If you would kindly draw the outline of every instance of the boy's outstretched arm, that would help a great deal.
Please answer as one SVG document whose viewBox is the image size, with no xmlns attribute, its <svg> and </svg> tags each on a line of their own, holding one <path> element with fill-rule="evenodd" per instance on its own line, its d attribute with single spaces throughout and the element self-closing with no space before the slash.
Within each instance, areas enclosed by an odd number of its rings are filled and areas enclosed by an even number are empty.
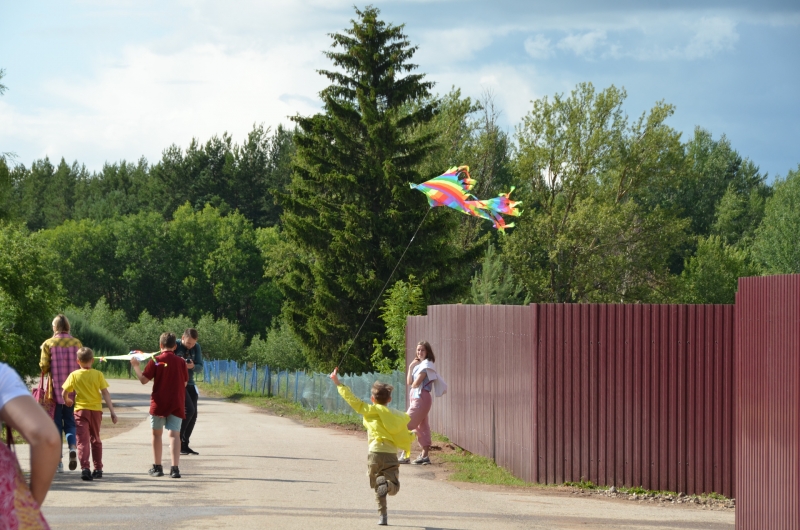
<svg viewBox="0 0 800 530">
<path fill-rule="evenodd" d="M 364 415 L 367 411 L 369 405 L 355 396 L 349 388 L 341 383 L 338 378 L 338 367 L 336 367 L 330 376 L 331 380 L 336 384 L 337 390 L 342 398 L 359 414 Z"/>
<path fill-rule="evenodd" d="M 140 361 L 135 358 L 130 358 L 131 365 L 135 372 L 138 378 L 142 384 L 147 384 L 150 380 L 142 374 L 140 367 Z"/>
<path fill-rule="evenodd" d="M 110 394 L 107 388 L 101 389 L 101 393 L 109 409 L 111 418 L 113 423 L 116 424 L 118 420 L 117 416 L 114 410 L 113 404 L 111 399 Z"/>
</svg>

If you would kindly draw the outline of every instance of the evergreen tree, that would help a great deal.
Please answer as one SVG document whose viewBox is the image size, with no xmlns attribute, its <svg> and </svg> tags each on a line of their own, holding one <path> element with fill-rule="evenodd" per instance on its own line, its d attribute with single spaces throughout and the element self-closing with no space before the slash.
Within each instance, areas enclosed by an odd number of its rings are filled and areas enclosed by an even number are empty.
<svg viewBox="0 0 800 530">
<path fill-rule="evenodd" d="M 332 367 L 349 344 L 427 210 L 425 197 L 408 187 L 410 182 L 420 182 L 435 175 L 420 175 L 418 169 L 434 142 L 424 126 L 435 115 L 436 105 L 429 95 L 432 83 L 423 80 L 423 75 L 409 73 L 417 67 L 409 62 L 417 48 L 410 45 L 401 27 L 378 20 L 379 10 L 371 7 L 356 11 L 358 17 L 344 33 L 331 34 L 334 50 L 325 54 L 341 71 L 320 71 L 332 84 L 321 92 L 325 112 L 309 117 L 297 117 L 295 171 L 288 192 L 279 196 L 284 211 L 283 219 L 286 234 L 295 247 L 288 273 L 281 284 L 287 299 L 286 311 L 292 327 L 314 357 L 310 361 L 318 367 Z M 463 266 L 457 263 L 464 253 L 449 242 L 458 218 L 451 212 L 432 211 L 396 272 L 400 278 L 416 275 L 429 301 L 442 300 L 467 283 Z M 367 322 L 342 369 L 367 370 L 373 340 L 383 334 L 383 325 L 374 314 Z"/>
<path fill-rule="evenodd" d="M 476 304 L 519 305 L 527 304 L 530 300 L 525 296 L 523 287 L 514 280 L 510 267 L 504 265 L 501 258 L 494 249 L 494 245 L 490 243 L 488 247 L 480 273 L 476 272 L 471 281 L 471 303 Z"/>
</svg>

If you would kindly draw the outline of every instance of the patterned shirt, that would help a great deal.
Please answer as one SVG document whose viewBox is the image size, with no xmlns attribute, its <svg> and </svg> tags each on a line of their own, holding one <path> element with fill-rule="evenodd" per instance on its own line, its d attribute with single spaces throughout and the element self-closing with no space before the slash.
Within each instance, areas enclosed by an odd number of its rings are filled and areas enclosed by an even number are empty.
<svg viewBox="0 0 800 530">
<path fill-rule="evenodd" d="M 65 404 L 61 393 L 57 389 L 61 389 L 69 374 L 78 367 L 77 360 L 77 352 L 82 346 L 81 342 L 77 339 L 66 333 L 59 333 L 44 342 L 41 347 L 41 353 L 40 366 L 42 373 L 50 373 L 52 380 L 54 390 L 53 394 L 57 404 Z"/>
</svg>

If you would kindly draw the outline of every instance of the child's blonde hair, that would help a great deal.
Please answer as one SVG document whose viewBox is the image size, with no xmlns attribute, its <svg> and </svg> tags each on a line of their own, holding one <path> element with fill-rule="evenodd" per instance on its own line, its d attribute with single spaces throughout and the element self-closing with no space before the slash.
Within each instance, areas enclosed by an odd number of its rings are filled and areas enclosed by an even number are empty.
<svg viewBox="0 0 800 530">
<path fill-rule="evenodd" d="M 394 389 L 392 385 L 376 381 L 373 385 L 371 390 L 371 394 L 375 400 L 376 404 L 385 405 L 390 401 L 392 393 Z"/>
<path fill-rule="evenodd" d="M 58 314 L 52 322 L 52 326 L 55 333 L 70 333 L 70 325 L 69 321 L 66 316 L 62 314 Z"/>
<path fill-rule="evenodd" d="M 93 349 L 86 347 L 81 347 L 77 352 L 77 358 L 79 362 L 83 363 L 87 363 L 91 362 L 94 358 Z"/>
</svg>

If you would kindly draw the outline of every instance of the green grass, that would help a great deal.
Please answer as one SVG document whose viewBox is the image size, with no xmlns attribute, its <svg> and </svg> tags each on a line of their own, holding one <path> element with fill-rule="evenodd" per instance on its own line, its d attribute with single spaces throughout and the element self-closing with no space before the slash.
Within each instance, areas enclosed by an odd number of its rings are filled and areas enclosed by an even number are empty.
<svg viewBox="0 0 800 530">
<path fill-rule="evenodd" d="M 436 455 L 436 459 L 451 464 L 453 471 L 448 480 L 457 481 L 496 485 L 531 487 L 537 485 L 522 480 L 516 477 L 503 467 L 499 466 L 491 459 L 470 453 L 460 448 L 456 448 L 456 453 Z"/>
<path fill-rule="evenodd" d="M 449 438 L 444 435 L 435 432 L 431 432 L 431 437 L 433 442 L 447 443 L 451 443 L 449 439 Z"/>
<path fill-rule="evenodd" d="M 231 385 L 205 383 L 199 382 L 198 385 L 201 389 L 214 395 L 228 399 L 232 401 L 247 404 L 268 410 L 274 414 L 292 418 L 317 425 L 342 427 L 352 430 L 364 430 L 361 416 L 354 414 L 332 413 L 321 410 L 312 410 L 304 408 L 301 404 L 276 396 L 266 397 L 254 392 L 243 392 L 239 383 Z"/>
</svg>

